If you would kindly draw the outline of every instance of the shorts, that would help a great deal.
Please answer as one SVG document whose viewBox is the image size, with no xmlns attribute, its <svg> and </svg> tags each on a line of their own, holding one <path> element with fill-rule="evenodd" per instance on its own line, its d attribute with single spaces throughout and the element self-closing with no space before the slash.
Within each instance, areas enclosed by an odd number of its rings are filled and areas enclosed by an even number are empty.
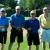
<svg viewBox="0 0 50 50">
<path fill-rule="evenodd" d="M 34 45 L 39 45 L 40 43 L 38 32 L 33 34 L 34 33 L 28 32 L 27 37 L 28 44 L 29 46 L 32 45 L 32 41 Z"/>
<path fill-rule="evenodd" d="M 7 35 L 7 31 L 2 32 L 1 30 L 0 32 L 0 43 L 2 44 L 6 44 Z"/>
<path fill-rule="evenodd" d="M 41 37 L 43 30 L 41 27 L 38 31 L 40 40 L 41 43 Z"/>
<path fill-rule="evenodd" d="M 11 31 L 10 39 L 10 43 L 16 42 L 15 41 L 16 36 L 17 38 L 17 42 L 19 43 L 23 42 L 23 30 L 22 29 L 18 30 L 17 30 L 14 28 L 12 28 Z"/>
<path fill-rule="evenodd" d="M 43 29 L 41 37 L 41 40 L 44 42 L 48 41 L 46 42 L 50 42 L 50 29 Z"/>
</svg>

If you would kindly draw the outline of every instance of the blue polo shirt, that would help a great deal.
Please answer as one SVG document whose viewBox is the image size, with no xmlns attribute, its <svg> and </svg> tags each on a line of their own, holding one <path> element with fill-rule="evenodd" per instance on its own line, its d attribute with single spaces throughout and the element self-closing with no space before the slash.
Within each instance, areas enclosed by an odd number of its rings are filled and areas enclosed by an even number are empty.
<svg viewBox="0 0 50 50">
<path fill-rule="evenodd" d="M 19 27 L 19 28 L 23 27 L 24 23 L 25 20 L 23 15 L 19 14 L 21 15 L 16 15 L 16 13 L 12 15 L 11 18 L 11 24 L 12 28 L 14 25 L 16 29 L 17 28 Z"/>
<path fill-rule="evenodd" d="M 0 15 L 0 31 L 7 31 L 7 28 L 9 24 L 9 19 L 5 16 L 6 17 L 1 17 Z"/>
<path fill-rule="evenodd" d="M 36 18 L 34 19 L 30 19 L 25 22 L 25 27 L 27 30 L 33 32 L 31 33 L 35 33 L 38 32 L 39 26 L 40 28 L 39 22 Z M 31 30 L 28 30 L 29 27 Z"/>
</svg>

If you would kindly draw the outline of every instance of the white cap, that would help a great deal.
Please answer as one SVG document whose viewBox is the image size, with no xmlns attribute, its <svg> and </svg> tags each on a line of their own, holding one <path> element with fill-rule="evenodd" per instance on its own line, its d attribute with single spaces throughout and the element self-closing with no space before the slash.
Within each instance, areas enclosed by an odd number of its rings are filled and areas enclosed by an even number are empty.
<svg viewBox="0 0 50 50">
<path fill-rule="evenodd" d="M 15 9 L 20 9 L 20 6 L 16 6 Z"/>
<path fill-rule="evenodd" d="M 45 7 L 43 8 L 43 12 L 49 8 Z"/>
<path fill-rule="evenodd" d="M 5 12 L 5 8 L 1 8 L 0 11 L 1 12 Z"/>
<path fill-rule="evenodd" d="M 36 13 L 36 10 L 33 10 L 29 13 L 31 14 L 32 13 Z"/>
</svg>

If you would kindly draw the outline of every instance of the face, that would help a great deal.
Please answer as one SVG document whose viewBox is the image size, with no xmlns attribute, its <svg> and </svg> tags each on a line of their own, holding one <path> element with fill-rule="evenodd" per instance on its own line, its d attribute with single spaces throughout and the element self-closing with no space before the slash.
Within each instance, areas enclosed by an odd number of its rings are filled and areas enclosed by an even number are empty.
<svg viewBox="0 0 50 50">
<path fill-rule="evenodd" d="M 30 15 L 33 19 L 36 15 L 35 13 L 30 13 Z"/>
<path fill-rule="evenodd" d="M 16 9 L 16 14 L 20 14 L 21 9 Z"/>
<path fill-rule="evenodd" d="M 1 17 L 2 16 L 5 16 L 5 12 L 0 12 Z"/>
<path fill-rule="evenodd" d="M 46 15 L 48 15 L 48 9 L 46 9 L 42 12 Z"/>
</svg>

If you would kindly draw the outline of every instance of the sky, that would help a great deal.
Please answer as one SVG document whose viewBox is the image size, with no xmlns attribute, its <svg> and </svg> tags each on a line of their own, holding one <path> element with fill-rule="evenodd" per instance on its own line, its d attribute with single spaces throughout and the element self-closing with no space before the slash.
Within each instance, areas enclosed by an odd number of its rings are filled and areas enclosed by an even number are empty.
<svg viewBox="0 0 50 50">
<path fill-rule="evenodd" d="M 21 0 L 18 0 L 18 4 L 20 1 Z"/>
<path fill-rule="evenodd" d="M 21 2 L 20 1 L 21 0 L 15 0 L 13 1 L 18 1 L 17 3 Z"/>
</svg>

